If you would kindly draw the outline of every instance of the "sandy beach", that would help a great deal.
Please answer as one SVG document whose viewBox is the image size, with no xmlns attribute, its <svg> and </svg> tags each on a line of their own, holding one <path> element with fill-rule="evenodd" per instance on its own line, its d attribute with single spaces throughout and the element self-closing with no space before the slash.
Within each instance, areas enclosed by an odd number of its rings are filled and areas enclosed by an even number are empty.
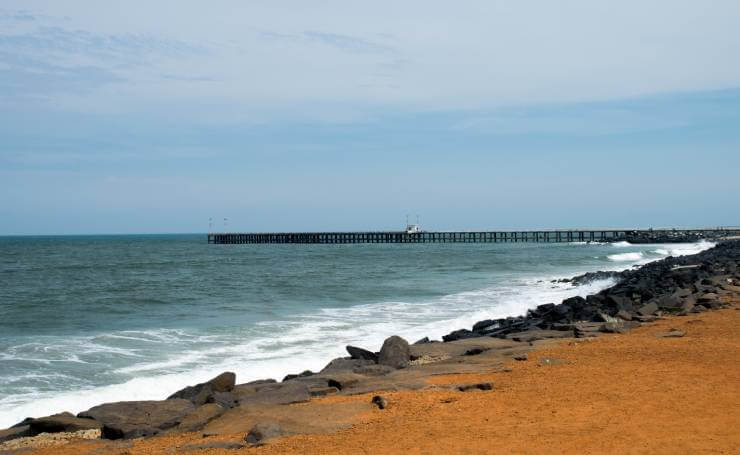
<svg viewBox="0 0 740 455">
<path fill-rule="evenodd" d="M 285 407 L 296 413 L 314 412 L 319 420 L 322 406 L 356 406 L 357 414 L 337 415 L 334 423 L 348 427 L 324 434 L 287 436 L 260 448 L 191 450 L 194 444 L 229 442 L 243 443 L 243 431 L 204 438 L 202 431 L 130 441 L 85 441 L 27 452 L 37 454 L 80 454 L 103 453 L 136 454 L 176 453 L 259 453 L 263 454 L 398 453 L 416 454 L 441 453 L 738 453 L 740 441 L 740 328 L 740 297 L 725 297 L 731 308 L 680 317 L 669 317 L 641 327 L 625 335 L 609 334 L 596 338 L 551 340 L 530 352 L 527 361 L 507 361 L 500 372 L 437 375 L 426 382 L 436 386 L 423 390 L 382 393 L 390 405 L 382 411 L 369 404 L 374 394 L 327 397 Z M 492 382 L 492 391 L 462 392 L 448 388 L 454 384 Z M 673 328 L 686 332 L 684 337 L 662 337 Z"/>
</svg>

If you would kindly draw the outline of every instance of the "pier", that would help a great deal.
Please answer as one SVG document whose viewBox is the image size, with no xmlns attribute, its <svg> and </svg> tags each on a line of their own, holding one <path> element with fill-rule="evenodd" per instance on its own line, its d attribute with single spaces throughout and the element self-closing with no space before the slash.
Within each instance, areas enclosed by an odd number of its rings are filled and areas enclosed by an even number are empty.
<svg viewBox="0 0 740 455">
<path fill-rule="evenodd" d="M 417 243 L 500 243 L 533 242 L 551 243 L 556 242 L 610 242 L 627 241 L 631 243 L 664 243 L 691 242 L 703 239 L 717 239 L 740 235 L 740 228 L 708 228 L 704 229 L 573 229 L 551 230 L 499 231 L 441 231 L 437 232 L 417 231 L 343 232 L 293 232 L 271 233 L 208 233 L 208 244 L 316 244 Z"/>
</svg>

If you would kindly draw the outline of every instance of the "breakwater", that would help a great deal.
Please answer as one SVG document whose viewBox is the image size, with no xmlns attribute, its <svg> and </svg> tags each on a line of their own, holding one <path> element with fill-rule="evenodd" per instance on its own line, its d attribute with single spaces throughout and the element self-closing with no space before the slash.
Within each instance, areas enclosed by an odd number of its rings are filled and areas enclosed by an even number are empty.
<svg viewBox="0 0 740 455">
<path fill-rule="evenodd" d="M 740 235 L 740 228 L 701 228 L 697 229 L 573 229 L 506 231 L 422 231 L 418 232 L 398 231 L 356 232 L 287 232 L 265 233 L 208 233 L 208 244 L 347 244 L 370 243 L 461 243 L 558 242 L 611 242 L 626 241 L 632 243 L 665 243 L 694 242 L 704 239 L 720 239 Z"/>
</svg>

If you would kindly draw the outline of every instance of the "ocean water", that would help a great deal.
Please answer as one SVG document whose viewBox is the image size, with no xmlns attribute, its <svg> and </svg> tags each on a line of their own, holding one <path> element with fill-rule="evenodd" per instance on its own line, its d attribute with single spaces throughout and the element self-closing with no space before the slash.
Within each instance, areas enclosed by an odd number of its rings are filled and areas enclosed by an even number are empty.
<svg viewBox="0 0 740 455">
<path fill-rule="evenodd" d="M 535 306 L 577 295 L 586 296 L 612 284 L 605 280 L 578 287 L 549 281 L 590 271 L 623 269 L 672 255 L 691 254 L 713 246 L 709 243 L 665 245 L 598 244 L 574 243 L 562 244 L 278 245 L 207 245 L 205 235 L 0 237 L 0 429 L 26 418 L 64 411 L 78 412 L 105 401 L 162 399 L 182 387 L 205 380 L 225 370 L 235 371 L 239 382 L 322 368 L 332 358 L 345 355 L 344 345 L 353 344 L 376 350 L 385 338 L 396 333 L 412 342 L 426 335 L 433 339 L 482 319 L 518 315 Z"/>
</svg>

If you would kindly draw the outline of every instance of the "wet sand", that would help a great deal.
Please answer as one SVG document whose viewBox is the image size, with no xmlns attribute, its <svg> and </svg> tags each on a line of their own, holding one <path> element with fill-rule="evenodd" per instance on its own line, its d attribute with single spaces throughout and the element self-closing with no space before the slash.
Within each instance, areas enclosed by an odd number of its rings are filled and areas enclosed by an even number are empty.
<svg viewBox="0 0 740 455">
<path fill-rule="evenodd" d="M 339 453 L 396 454 L 475 453 L 740 453 L 740 298 L 734 297 L 732 308 L 681 317 L 670 317 L 638 328 L 625 335 L 603 335 L 597 338 L 556 340 L 530 353 L 528 361 L 510 361 L 509 372 L 436 376 L 427 382 L 439 385 L 439 389 L 382 393 L 390 401 L 387 410 L 369 408 L 350 417 L 340 417 L 336 432 L 284 437 L 263 447 L 226 450 L 183 451 L 185 445 L 217 441 L 243 442 L 244 432 L 202 438 L 202 432 L 119 442 L 91 441 L 37 450 L 38 454 L 114 453 L 127 454 L 188 453 L 330 454 Z M 313 406 L 357 405 L 359 410 L 372 399 L 373 394 L 321 398 L 287 407 L 310 413 Z M 475 382 L 493 382 L 493 391 L 456 392 L 442 386 Z M 664 338 L 657 336 L 673 328 L 687 332 L 683 338 Z M 541 365 L 541 358 L 556 359 L 555 365 Z"/>
</svg>

